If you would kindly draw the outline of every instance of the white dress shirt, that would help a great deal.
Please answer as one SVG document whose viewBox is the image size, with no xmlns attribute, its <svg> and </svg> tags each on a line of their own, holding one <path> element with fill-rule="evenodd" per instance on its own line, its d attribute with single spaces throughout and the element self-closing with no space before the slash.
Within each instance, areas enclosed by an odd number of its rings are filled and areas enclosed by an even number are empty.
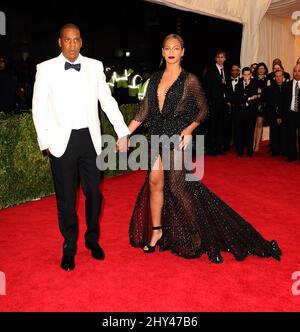
<svg viewBox="0 0 300 332">
<path fill-rule="evenodd" d="M 231 80 L 232 86 L 233 91 L 235 91 L 235 87 L 238 83 L 239 79 L 239 76 L 235 78 L 231 77 L 232 82 Z"/>
<path fill-rule="evenodd" d="M 293 79 L 293 83 L 292 96 L 292 100 L 290 109 L 293 111 L 297 111 L 295 109 L 295 91 L 296 85 L 298 82 L 299 89 L 300 91 L 300 81 L 295 81 L 297 80 Z M 299 106 L 300 101 L 298 98 L 298 104 Z"/>
<path fill-rule="evenodd" d="M 72 129 L 79 129 L 88 127 L 88 120 L 86 106 L 85 86 L 83 82 L 84 82 L 83 74 L 84 67 L 81 66 L 80 72 L 72 68 L 65 70 L 65 94 L 68 101 L 68 106 L 69 110 L 72 115 L 71 119 L 72 125 L 71 124 Z M 82 62 L 82 57 L 80 53 L 78 57 L 72 64 L 77 64 Z M 64 66 L 65 62 L 70 62 L 61 54 L 63 62 L 62 65 Z"/>
</svg>

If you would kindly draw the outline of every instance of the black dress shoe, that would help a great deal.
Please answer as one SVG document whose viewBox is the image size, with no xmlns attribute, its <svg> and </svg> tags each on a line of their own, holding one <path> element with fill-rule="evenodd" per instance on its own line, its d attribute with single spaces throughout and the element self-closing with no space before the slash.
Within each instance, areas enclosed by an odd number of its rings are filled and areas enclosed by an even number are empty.
<svg viewBox="0 0 300 332">
<path fill-rule="evenodd" d="M 105 254 L 103 250 L 97 242 L 96 244 L 90 245 L 91 244 L 86 244 L 86 248 L 90 250 L 91 250 L 91 256 L 96 259 L 99 260 L 104 260 L 105 256 Z"/>
<path fill-rule="evenodd" d="M 61 268 L 67 271 L 73 270 L 75 267 L 75 263 L 74 256 L 70 256 L 64 255 L 63 256 L 61 263 Z"/>
</svg>

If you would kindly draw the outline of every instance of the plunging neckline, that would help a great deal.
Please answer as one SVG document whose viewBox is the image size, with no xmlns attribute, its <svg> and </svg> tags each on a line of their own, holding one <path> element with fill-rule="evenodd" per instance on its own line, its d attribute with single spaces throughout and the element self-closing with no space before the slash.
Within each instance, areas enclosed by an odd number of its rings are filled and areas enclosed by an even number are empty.
<svg viewBox="0 0 300 332">
<path fill-rule="evenodd" d="M 166 92 L 165 95 L 162 105 L 162 108 L 160 108 L 159 104 L 158 91 L 158 87 L 160 83 L 165 72 L 165 70 L 162 74 L 158 83 L 156 90 L 156 97 L 158 106 L 158 110 L 160 114 L 162 114 L 164 109 L 165 103 L 167 97 L 169 92 L 176 82 L 177 82 L 183 71 L 182 67 L 181 70 L 178 75 L 177 77 L 169 87 Z"/>
</svg>

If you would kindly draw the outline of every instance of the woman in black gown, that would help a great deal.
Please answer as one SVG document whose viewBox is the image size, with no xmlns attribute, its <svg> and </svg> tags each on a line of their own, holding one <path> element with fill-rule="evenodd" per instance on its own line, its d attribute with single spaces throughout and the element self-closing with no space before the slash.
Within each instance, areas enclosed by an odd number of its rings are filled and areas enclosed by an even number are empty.
<svg viewBox="0 0 300 332">
<path fill-rule="evenodd" d="M 206 253 L 210 261 L 220 264 L 223 260 L 221 251 L 231 252 L 237 260 L 243 260 L 247 255 L 251 254 L 263 257 L 273 257 L 280 261 L 281 251 L 276 242 L 266 240 L 247 222 L 224 202 L 203 185 L 200 181 L 186 181 L 187 170 L 179 170 L 174 167 L 174 148 L 170 154 L 169 168 L 165 170 L 160 151 L 157 155 L 155 161 L 147 173 L 146 180 L 139 193 L 131 220 L 129 232 L 131 245 L 135 247 L 142 247 L 145 253 L 153 253 L 158 245 L 161 250 L 170 250 L 175 254 L 185 258 L 196 258 Z M 203 122 L 208 112 L 208 108 L 203 90 L 196 76 L 181 68 L 181 58 L 184 53 L 184 44 L 182 38 L 174 33 L 166 37 L 162 46 L 162 55 L 166 62 L 166 69 L 153 74 L 150 80 L 146 96 L 135 118 L 129 125 L 131 135 L 139 125 L 143 123 L 148 125 L 150 135 L 180 135 L 181 140 L 179 146 L 182 154 L 190 142 L 191 134 L 196 127 Z"/>
<path fill-rule="evenodd" d="M 267 77 L 268 73 L 268 69 L 265 63 L 261 62 L 256 67 L 254 71 L 254 81 L 257 87 L 258 103 L 257 111 L 256 122 L 254 133 L 254 137 L 253 148 L 254 152 L 258 152 L 259 150 L 263 132 L 263 126 L 265 122 L 266 114 L 265 100 L 266 96 L 267 84 L 268 80 Z"/>
</svg>

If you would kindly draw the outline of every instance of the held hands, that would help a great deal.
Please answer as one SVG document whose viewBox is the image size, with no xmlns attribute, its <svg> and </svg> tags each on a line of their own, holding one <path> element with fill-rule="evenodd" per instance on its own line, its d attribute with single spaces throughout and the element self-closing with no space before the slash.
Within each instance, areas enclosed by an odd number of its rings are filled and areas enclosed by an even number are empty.
<svg viewBox="0 0 300 332">
<path fill-rule="evenodd" d="M 180 136 L 180 140 L 179 149 L 182 150 L 186 150 L 187 146 L 191 143 L 192 139 L 192 134 L 191 130 L 187 129 L 185 129 L 181 132 Z"/>
<path fill-rule="evenodd" d="M 129 138 L 128 136 L 124 136 L 120 138 L 119 138 L 116 143 L 116 152 L 127 152 L 125 151 L 129 150 Z"/>
</svg>

